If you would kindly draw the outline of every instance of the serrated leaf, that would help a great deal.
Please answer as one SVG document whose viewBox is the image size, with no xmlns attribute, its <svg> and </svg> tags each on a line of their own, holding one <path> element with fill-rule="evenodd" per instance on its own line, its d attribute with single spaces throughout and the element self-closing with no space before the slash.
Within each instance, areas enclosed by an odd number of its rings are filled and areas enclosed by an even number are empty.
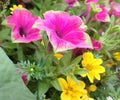
<svg viewBox="0 0 120 100">
<path fill-rule="evenodd" d="M 23 82 L 20 76 L 17 74 L 16 69 L 14 65 L 11 60 L 10 60 L 2 49 L 1 47 L 0 49 L 0 56 L 1 54 L 0 59 L 0 80 L 1 78 L 0 85 L 0 100 L 35 100 L 35 96 L 30 92 Z"/>
</svg>

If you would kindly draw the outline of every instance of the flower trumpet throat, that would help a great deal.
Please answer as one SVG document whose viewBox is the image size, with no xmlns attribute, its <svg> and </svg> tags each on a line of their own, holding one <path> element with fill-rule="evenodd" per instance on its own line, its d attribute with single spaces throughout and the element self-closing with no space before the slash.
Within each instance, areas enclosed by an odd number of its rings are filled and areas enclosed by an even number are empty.
<svg viewBox="0 0 120 100">
<path fill-rule="evenodd" d="M 98 79 L 99 81 L 100 79 L 100 73 L 104 73 L 105 72 L 105 68 L 102 66 L 101 65 L 103 61 L 101 60 L 103 59 L 95 59 L 92 53 L 91 52 L 87 52 L 83 54 L 83 58 L 82 63 L 83 68 L 85 68 L 88 72 L 85 74 L 81 74 L 81 76 L 85 77 L 86 75 L 92 84 L 94 82 L 94 78 Z"/>
</svg>

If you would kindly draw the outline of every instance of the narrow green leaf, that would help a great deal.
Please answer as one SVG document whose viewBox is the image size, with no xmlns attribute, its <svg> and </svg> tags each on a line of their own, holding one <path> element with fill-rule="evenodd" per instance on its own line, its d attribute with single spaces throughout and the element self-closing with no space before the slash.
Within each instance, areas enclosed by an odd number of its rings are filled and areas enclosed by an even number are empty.
<svg viewBox="0 0 120 100">
<path fill-rule="evenodd" d="M 76 70 L 75 70 L 74 74 L 78 74 L 78 75 L 82 74 L 86 74 L 88 71 L 85 69 L 81 68 Z"/>
<path fill-rule="evenodd" d="M 75 58 L 71 63 L 71 65 L 75 66 L 76 65 L 81 61 L 81 56 L 79 56 Z"/>
</svg>

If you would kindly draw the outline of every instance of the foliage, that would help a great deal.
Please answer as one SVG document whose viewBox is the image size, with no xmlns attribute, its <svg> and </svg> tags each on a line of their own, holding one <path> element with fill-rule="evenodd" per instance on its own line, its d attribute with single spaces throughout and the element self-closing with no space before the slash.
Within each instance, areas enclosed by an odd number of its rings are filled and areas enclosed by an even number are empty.
<svg viewBox="0 0 120 100">
<path fill-rule="evenodd" d="M 79 81 L 82 81 L 85 85 L 83 87 L 85 94 L 79 94 L 78 97 L 81 100 L 109 100 L 108 97 L 110 97 L 114 100 L 120 100 L 120 36 L 120 11 L 114 8 L 120 7 L 120 0 L 97 0 L 79 0 L 75 0 L 71 3 L 72 0 L 5 0 L 1 0 L 0 3 L 0 53 L 1 56 L 0 61 L 0 100 L 60 100 L 63 93 L 66 92 L 77 93 L 74 88 L 73 83 L 74 83 L 76 87 L 80 87 Z M 95 92 L 91 91 L 87 88 L 94 84 L 97 88 Z M 68 86 L 66 91 L 62 82 L 58 81 L 59 78 L 64 80 Z M 17 20 L 15 12 L 17 8 L 21 12 L 17 14 L 24 13 L 19 16 L 19 20 Z M 94 58 L 90 59 L 86 54 L 86 58 L 84 56 L 86 52 L 90 52 Z M 105 70 L 105 72 L 99 72 L 98 67 L 102 66 Z M 72 82 L 69 89 L 69 80 L 65 79 L 69 76 Z M 24 7 L 22 8 L 13 7 L 13 5 L 19 5 L 20 4 Z M 30 37 L 26 39 L 26 35 L 27 31 L 29 33 Z M 10 8 L 12 7 L 16 9 L 11 10 L 15 13 L 11 14 Z M 23 38 L 26 40 L 21 42 L 16 40 L 19 38 L 21 41 Z M 34 33 L 36 33 L 38 37 L 32 38 L 34 37 Z M 90 80 L 92 76 L 93 80 L 92 84 Z M 10 16 L 13 21 L 9 22 Z M 37 28 L 37 32 L 32 30 Z M 30 39 L 32 40 L 29 42 L 25 42 Z M 19 32 L 17 33 L 16 29 L 19 29 Z M 27 14 L 33 15 L 28 17 Z M 34 18 L 38 20 L 33 21 Z M 64 37 L 70 34 L 70 36 Z M 66 45 L 61 45 L 62 44 L 68 44 Z M 56 56 L 56 54 L 60 54 Z M 96 67 L 96 71 L 94 70 Z M 30 35 L 33 34 L 33 36 Z"/>
</svg>

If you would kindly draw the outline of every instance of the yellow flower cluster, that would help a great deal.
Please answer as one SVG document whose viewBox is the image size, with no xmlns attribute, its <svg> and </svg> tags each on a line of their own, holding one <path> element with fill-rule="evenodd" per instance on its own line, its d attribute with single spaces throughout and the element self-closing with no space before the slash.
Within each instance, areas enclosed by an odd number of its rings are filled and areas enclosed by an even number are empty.
<svg viewBox="0 0 120 100">
<path fill-rule="evenodd" d="M 71 77 L 67 76 L 67 82 L 65 79 L 61 78 L 58 79 L 60 85 L 62 89 L 61 100 L 93 100 L 93 99 L 89 97 L 86 89 L 85 88 L 85 83 L 84 82 L 79 80 L 77 84 L 73 79 L 72 81 Z"/>
<path fill-rule="evenodd" d="M 94 78 L 96 78 L 96 79 L 100 80 L 100 73 L 104 73 L 105 72 L 105 68 L 102 66 L 101 65 L 103 61 L 101 60 L 103 59 L 95 59 L 92 53 L 91 52 L 87 52 L 83 54 L 82 66 L 88 71 L 86 74 L 81 74 L 82 77 L 86 77 L 86 75 L 92 84 L 94 82 Z"/>
<path fill-rule="evenodd" d="M 17 8 L 23 8 L 23 7 L 20 3 L 17 7 L 17 5 L 12 5 L 14 6 L 10 8 L 11 12 L 12 15 L 13 13 L 13 11 Z"/>
</svg>

